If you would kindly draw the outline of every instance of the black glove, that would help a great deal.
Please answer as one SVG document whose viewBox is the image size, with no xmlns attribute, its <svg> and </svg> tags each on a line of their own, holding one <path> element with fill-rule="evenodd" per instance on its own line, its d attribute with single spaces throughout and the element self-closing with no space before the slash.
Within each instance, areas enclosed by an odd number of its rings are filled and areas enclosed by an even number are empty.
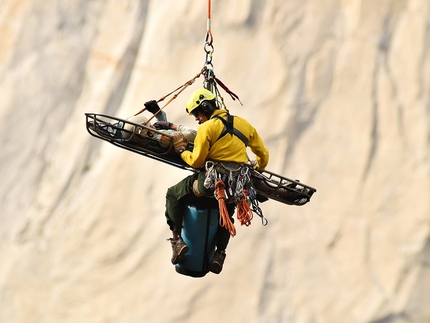
<svg viewBox="0 0 430 323">
<path fill-rule="evenodd" d="M 156 128 L 155 129 L 159 130 L 164 129 L 166 130 L 171 128 L 172 124 L 171 122 L 163 121 L 159 121 L 155 123 L 152 125 Z"/>
<path fill-rule="evenodd" d="M 156 114 L 160 109 L 160 108 L 155 100 L 152 100 L 145 103 L 144 104 L 144 105 L 148 111 L 152 113 L 152 114 Z"/>
</svg>

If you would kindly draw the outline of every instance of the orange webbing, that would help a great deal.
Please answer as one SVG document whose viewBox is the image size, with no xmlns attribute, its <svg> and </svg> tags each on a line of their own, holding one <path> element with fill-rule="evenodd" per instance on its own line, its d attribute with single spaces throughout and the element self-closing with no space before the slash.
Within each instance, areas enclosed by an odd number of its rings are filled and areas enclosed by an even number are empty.
<svg viewBox="0 0 430 323">
<path fill-rule="evenodd" d="M 197 78 L 199 78 L 207 69 L 205 66 L 195 77 L 188 81 L 183 84 L 176 89 L 159 99 L 157 102 L 158 103 L 162 101 L 167 97 L 174 93 L 175 93 L 171 99 L 162 107 L 160 109 L 157 113 L 150 117 L 151 118 L 147 121 L 149 122 L 150 121 L 162 110 L 171 102 L 183 91 L 189 86 L 193 84 Z M 146 107 L 145 107 L 134 115 L 138 115 L 146 110 Z"/>
<path fill-rule="evenodd" d="M 241 199 L 238 204 L 237 215 L 237 219 L 240 221 L 241 225 L 245 225 L 247 226 L 251 225 L 251 221 L 253 217 L 253 213 L 248 202 L 247 201 L 248 191 L 244 189 L 243 191 L 243 195 Z"/>
<path fill-rule="evenodd" d="M 229 231 L 231 236 L 233 237 L 236 235 L 236 231 L 235 227 L 230 218 L 225 202 L 226 197 L 225 192 L 225 186 L 224 182 L 220 179 L 218 179 L 215 185 L 215 190 L 219 205 L 220 218 L 219 222 L 220 226 L 224 227 Z"/>
</svg>

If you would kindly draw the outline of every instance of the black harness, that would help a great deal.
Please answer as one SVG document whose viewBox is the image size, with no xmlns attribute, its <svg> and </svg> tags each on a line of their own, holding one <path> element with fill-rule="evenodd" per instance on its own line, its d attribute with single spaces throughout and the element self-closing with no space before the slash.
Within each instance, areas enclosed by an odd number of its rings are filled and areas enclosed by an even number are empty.
<svg viewBox="0 0 430 323">
<path fill-rule="evenodd" d="M 229 114 L 228 113 L 227 118 L 228 119 L 223 119 L 223 118 L 217 115 L 212 117 L 221 120 L 224 125 L 224 127 L 220 135 L 216 141 L 220 140 L 223 137 L 227 134 L 235 135 L 237 137 L 246 145 L 244 146 L 248 146 L 248 138 L 241 132 L 233 126 L 234 116 Z"/>
</svg>

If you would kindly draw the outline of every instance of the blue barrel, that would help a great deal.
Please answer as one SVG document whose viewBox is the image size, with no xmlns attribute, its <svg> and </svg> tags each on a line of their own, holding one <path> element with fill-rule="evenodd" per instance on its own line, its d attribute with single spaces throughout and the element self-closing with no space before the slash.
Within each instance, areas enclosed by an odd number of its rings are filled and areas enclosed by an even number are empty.
<svg viewBox="0 0 430 323">
<path fill-rule="evenodd" d="M 208 265 L 213 256 L 215 250 L 216 234 L 218 229 L 219 217 L 219 209 L 201 209 L 190 205 L 186 207 L 181 234 L 183 241 L 189 246 L 189 250 L 185 256 L 184 260 L 180 263 L 175 265 L 175 268 L 178 273 L 193 277 L 204 277 L 208 272 Z"/>
</svg>

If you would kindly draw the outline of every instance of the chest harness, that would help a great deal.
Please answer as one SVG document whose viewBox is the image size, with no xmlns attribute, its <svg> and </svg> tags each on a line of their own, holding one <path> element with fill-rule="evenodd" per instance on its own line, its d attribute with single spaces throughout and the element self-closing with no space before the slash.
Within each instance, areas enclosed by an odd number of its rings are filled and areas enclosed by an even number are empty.
<svg viewBox="0 0 430 323">
<path fill-rule="evenodd" d="M 216 141 L 220 140 L 222 138 L 227 134 L 235 135 L 237 137 L 246 145 L 244 146 L 248 146 L 248 138 L 241 132 L 233 126 L 234 116 L 229 114 L 228 114 L 226 119 L 223 118 L 217 115 L 213 117 L 221 121 L 224 125 L 224 127 L 220 135 Z"/>
</svg>

